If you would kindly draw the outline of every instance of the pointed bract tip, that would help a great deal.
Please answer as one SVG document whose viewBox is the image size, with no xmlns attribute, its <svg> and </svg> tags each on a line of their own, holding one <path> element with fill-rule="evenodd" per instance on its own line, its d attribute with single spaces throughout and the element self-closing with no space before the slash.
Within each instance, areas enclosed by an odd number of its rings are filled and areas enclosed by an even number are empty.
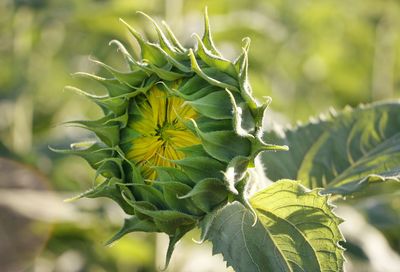
<svg viewBox="0 0 400 272">
<path fill-rule="evenodd" d="M 117 47 L 117 50 L 121 50 L 122 52 L 122 49 L 126 49 L 124 47 L 121 42 L 115 39 L 112 39 L 108 44 L 109 46 L 114 45 L 118 46 Z M 125 51 L 127 50 L 123 50 Z"/>
<path fill-rule="evenodd" d="M 200 130 L 199 129 L 196 122 L 193 118 L 187 118 L 194 126 L 196 130 Z"/>
<path fill-rule="evenodd" d="M 155 25 L 157 25 L 157 24 L 153 18 L 147 14 L 141 11 L 137 11 L 136 13 L 141 15 L 145 17 Z"/>
<path fill-rule="evenodd" d="M 205 241 L 205 239 L 197 240 L 193 238 L 192 237 L 192 241 L 197 244 L 199 244 L 199 245 L 204 243 Z"/>
<path fill-rule="evenodd" d="M 281 145 L 281 150 L 284 151 L 289 151 L 289 147 L 287 145 L 283 145 L 282 147 Z"/>
<path fill-rule="evenodd" d="M 190 197 L 190 192 L 184 195 L 178 195 L 177 193 L 176 197 L 179 199 L 185 199 L 189 197 Z"/>
<path fill-rule="evenodd" d="M 166 30 L 168 35 L 175 47 L 181 51 L 181 52 L 185 52 L 188 50 L 184 48 L 178 40 L 175 35 L 172 31 L 168 24 L 164 21 L 161 21 L 161 22 Z"/>
<path fill-rule="evenodd" d="M 197 62 L 196 57 L 192 49 L 193 48 L 190 48 L 188 54 L 189 59 L 190 57 L 191 66 L 192 70 L 196 72 L 201 72 L 201 70 Z"/>
<path fill-rule="evenodd" d="M 75 150 L 67 149 L 61 149 L 55 148 L 49 145 L 48 144 L 48 149 L 53 152 L 63 154 L 68 153 L 72 151 L 73 151 Z M 56 125 L 59 126 L 65 126 L 62 124 L 58 124 L 60 125 Z"/>
<path fill-rule="evenodd" d="M 57 149 L 52 147 L 49 145 L 47 146 L 49 150 L 53 152 L 57 152 Z"/>
<path fill-rule="evenodd" d="M 194 58 L 195 56 L 192 48 L 189 48 L 188 52 L 188 56 L 191 57 L 193 56 Z"/>
<path fill-rule="evenodd" d="M 244 37 L 243 39 L 242 37 L 242 42 L 244 42 L 246 44 L 250 44 L 251 42 L 251 38 L 249 37 Z"/>
<path fill-rule="evenodd" d="M 267 109 L 272 102 L 272 97 L 268 96 L 263 96 L 263 97 L 265 101 L 265 102 L 266 107 Z"/>
<path fill-rule="evenodd" d="M 63 91 L 73 91 L 78 92 L 81 90 L 73 86 L 68 85 L 63 87 Z"/>
<path fill-rule="evenodd" d="M 210 30 L 209 19 L 208 12 L 208 8 L 206 5 L 203 12 L 204 14 L 204 22 L 205 26 L 204 35 L 209 34 Z"/>
<path fill-rule="evenodd" d="M 140 14 L 147 17 L 151 17 L 145 13 L 146 12 L 140 11 L 136 11 L 136 14 Z"/>
<path fill-rule="evenodd" d="M 253 216 L 254 221 L 253 222 L 252 227 L 253 227 L 257 224 L 258 220 L 258 218 L 257 214 L 255 210 L 249 201 L 245 196 L 243 196 L 243 200 L 245 200 L 241 203 L 247 208 L 248 208 Z"/>
<path fill-rule="evenodd" d="M 79 196 L 76 196 L 69 198 L 63 200 L 63 202 L 68 203 L 73 202 L 83 197 L 80 196 L 82 195 L 77 195 Z"/>
<path fill-rule="evenodd" d="M 162 271 L 165 271 L 168 267 L 176 244 L 177 244 L 178 241 L 175 241 L 173 236 L 170 236 L 169 239 L 170 239 L 167 251 L 165 263 L 163 268 L 159 269 Z"/>
<path fill-rule="evenodd" d="M 208 16 L 208 6 L 206 6 L 208 5 L 204 6 L 203 12 L 205 16 Z"/>
<path fill-rule="evenodd" d="M 73 86 L 65 86 L 63 89 L 63 91 L 71 91 L 79 95 L 85 96 L 85 97 L 93 99 L 102 99 L 107 97 L 105 96 L 100 96 L 88 93 L 80 89 Z"/>
<path fill-rule="evenodd" d="M 200 36 L 196 33 L 195 32 L 190 35 L 193 39 L 194 38 L 198 40 L 201 40 Z"/>
<path fill-rule="evenodd" d="M 135 38 L 137 39 L 139 43 L 144 42 L 144 41 L 140 34 L 125 21 L 121 18 L 118 20 L 123 23 L 128 29 Z"/>
<path fill-rule="evenodd" d="M 105 242 L 104 241 L 104 246 L 106 246 L 110 247 L 114 245 L 115 245 L 116 242 L 121 238 L 120 231 L 119 232 L 115 234 Z"/>
<path fill-rule="evenodd" d="M 98 62 L 98 60 L 94 57 L 96 56 L 90 55 L 88 56 L 88 60 L 94 62 Z"/>
<path fill-rule="evenodd" d="M 119 21 L 124 24 L 127 25 L 128 25 L 126 21 L 121 18 L 119 18 Z"/>
</svg>

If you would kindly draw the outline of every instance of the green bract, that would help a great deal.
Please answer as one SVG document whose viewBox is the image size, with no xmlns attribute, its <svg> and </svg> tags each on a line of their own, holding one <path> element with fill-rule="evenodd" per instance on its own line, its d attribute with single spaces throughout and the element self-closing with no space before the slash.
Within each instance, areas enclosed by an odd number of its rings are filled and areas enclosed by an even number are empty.
<svg viewBox="0 0 400 272">
<path fill-rule="evenodd" d="M 109 242 L 113 241 L 132 231 L 163 232 L 169 235 L 170 243 L 167 255 L 167 264 L 177 241 L 187 232 L 196 226 L 205 215 L 230 201 L 238 200 L 248 207 L 245 194 L 248 168 L 253 166 L 255 157 L 263 150 L 281 150 L 287 147 L 267 144 L 261 140 L 261 122 L 268 103 L 262 104 L 253 97 L 247 74 L 249 39 L 245 39 L 241 55 L 233 62 L 224 58 L 214 46 L 206 12 L 205 17 L 205 31 L 202 38 L 196 35 L 197 49 L 183 47 L 166 25 L 166 33 L 150 18 L 146 16 L 154 25 L 159 38 L 158 43 L 147 42 L 141 35 L 122 20 L 141 47 L 141 60 L 134 59 L 120 42 L 114 41 L 130 67 L 129 71 L 121 72 L 99 61 L 95 61 L 110 73 L 110 78 L 104 78 L 85 73 L 76 73 L 104 84 L 108 91 L 107 96 L 95 96 L 79 90 L 102 108 L 105 117 L 94 121 L 78 121 L 72 122 L 97 134 L 99 142 L 74 144 L 71 149 L 62 152 L 79 155 L 86 159 L 97 172 L 97 176 L 103 176 L 105 181 L 78 197 L 107 197 L 116 201 L 129 216 L 122 228 Z"/>
</svg>

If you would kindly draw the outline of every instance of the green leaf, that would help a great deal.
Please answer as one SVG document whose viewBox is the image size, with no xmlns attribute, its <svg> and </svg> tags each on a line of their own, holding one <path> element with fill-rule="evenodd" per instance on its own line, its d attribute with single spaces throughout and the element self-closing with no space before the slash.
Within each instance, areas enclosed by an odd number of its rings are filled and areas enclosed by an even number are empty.
<svg viewBox="0 0 400 272">
<path fill-rule="evenodd" d="M 126 62 L 126 63 L 130 69 L 132 71 L 138 68 L 138 64 L 136 60 L 134 58 L 128 51 L 127 48 L 118 40 L 114 39 L 109 42 L 110 47 L 111 45 L 115 45 L 117 48 L 117 52 L 121 53 L 124 58 Z"/>
<path fill-rule="evenodd" d="M 96 95 L 89 93 L 88 93 L 78 88 L 71 86 L 67 86 L 66 85 L 65 90 L 70 90 L 80 95 L 82 95 L 90 99 L 100 107 L 107 116 L 110 112 L 110 111 L 117 115 L 118 116 L 124 114 L 128 105 L 128 101 L 126 98 L 118 96 L 117 97 L 107 96 L 109 95 L 101 96 Z M 92 76 L 96 77 L 97 76 L 91 75 Z"/>
<path fill-rule="evenodd" d="M 225 180 L 229 191 L 235 194 L 239 194 L 236 188 L 235 187 L 236 184 L 244 178 L 249 166 L 250 160 L 248 157 L 241 156 L 237 156 L 230 161 L 225 172 L 224 173 Z"/>
<path fill-rule="evenodd" d="M 213 208 L 222 202 L 227 198 L 227 193 L 225 184 L 221 180 L 213 178 L 208 178 L 210 179 L 205 179 L 196 184 L 196 186 L 189 192 L 185 195 L 180 196 L 179 199 L 184 199 L 188 198 L 192 199 L 193 203 L 203 211 L 206 212 L 211 212 Z"/>
<path fill-rule="evenodd" d="M 111 178 L 114 177 L 118 179 L 123 179 L 123 171 L 121 165 L 122 164 L 121 159 L 112 157 L 106 159 L 102 161 L 100 165 L 96 171 L 96 176 L 102 175 L 103 176 L 107 178 Z"/>
<path fill-rule="evenodd" d="M 157 181 L 156 185 L 162 187 L 163 191 L 163 195 L 166 202 L 169 208 L 181 212 L 196 215 L 202 215 L 202 213 L 194 204 L 190 199 L 182 199 L 178 196 L 186 194 L 193 189 L 192 188 L 182 183 L 174 181 L 163 182 Z"/>
<path fill-rule="evenodd" d="M 172 256 L 175 246 L 184 235 L 194 227 L 193 225 L 183 225 L 175 230 L 175 232 L 173 235 L 169 235 L 169 242 L 167 251 L 166 256 L 165 268 L 162 270 L 165 270 L 168 266 Z"/>
<path fill-rule="evenodd" d="M 208 14 L 207 7 L 205 7 L 204 12 L 204 32 L 203 36 L 202 41 L 206 48 L 213 54 L 217 56 L 221 57 L 221 54 L 217 49 L 214 44 L 212 37 L 211 31 Z"/>
<path fill-rule="evenodd" d="M 110 97 L 112 98 L 100 99 L 99 99 L 95 101 L 94 102 L 104 109 L 112 111 L 114 113 L 119 116 L 119 115 L 123 115 L 126 111 L 126 109 L 128 105 L 128 100 L 118 97 Z"/>
<path fill-rule="evenodd" d="M 251 144 L 249 140 L 245 138 L 238 136 L 235 132 L 231 131 L 222 131 L 202 132 L 194 122 L 197 134 L 200 138 L 204 149 L 208 154 L 216 159 L 229 163 L 234 157 L 238 156 L 249 156 L 251 151 Z"/>
<path fill-rule="evenodd" d="M 232 120 L 228 119 L 221 120 L 217 120 L 202 116 L 196 119 L 196 123 L 201 131 L 204 132 L 221 131 L 232 130 Z M 187 123 L 187 126 L 194 131 L 194 126 L 191 127 L 192 123 Z"/>
<path fill-rule="evenodd" d="M 157 67 L 162 67 L 167 64 L 167 60 L 165 59 L 165 55 L 161 52 L 162 50 L 159 46 L 159 45 L 146 42 L 140 34 L 122 19 L 119 20 L 127 27 L 129 31 L 135 38 L 139 44 L 141 49 L 141 56 L 143 60 L 146 60 L 154 65 L 159 66 Z"/>
<path fill-rule="evenodd" d="M 184 94 L 180 88 L 176 93 L 177 95 L 182 98 L 186 101 L 194 101 L 202 98 L 214 92 L 221 90 L 220 88 L 212 85 L 209 85 L 208 82 L 206 87 L 201 87 L 195 90 L 197 91 L 188 95 Z M 186 91 L 188 90 L 185 85 L 183 90 Z M 198 87 L 193 87 L 196 88 Z"/>
<path fill-rule="evenodd" d="M 111 115 L 109 116 L 105 116 L 97 120 L 93 121 L 77 120 L 64 123 L 69 125 L 86 129 L 91 131 L 95 133 L 98 138 L 104 143 L 109 146 L 112 147 L 118 144 L 120 139 L 120 130 L 121 122 L 115 122 L 111 119 Z M 110 123 L 107 121 L 111 121 Z"/>
<path fill-rule="evenodd" d="M 110 97 L 114 97 L 126 94 L 127 93 L 131 92 L 132 88 L 126 85 L 122 84 L 121 84 L 119 80 L 115 78 L 105 78 L 95 75 L 83 72 L 78 72 L 73 74 L 73 76 L 85 78 L 93 80 L 99 83 L 104 86 L 107 90 L 110 96 Z"/>
<path fill-rule="evenodd" d="M 124 127 L 120 132 L 120 146 L 123 144 L 131 144 L 132 141 L 142 136 L 139 132 L 138 132 L 129 127 Z"/>
<path fill-rule="evenodd" d="M 192 49 L 189 49 L 189 55 L 191 63 L 191 67 L 194 72 L 200 77 L 207 81 L 210 84 L 218 87 L 235 91 L 239 91 L 236 80 L 221 72 L 214 68 L 211 68 L 201 69 L 198 62 L 197 62 L 195 54 L 194 54 Z"/>
<path fill-rule="evenodd" d="M 172 210 L 156 210 L 150 209 L 142 203 L 138 202 L 134 203 L 135 211 L 139 212 L 151 218 L 154 222 L 159 230 L 166 233 L 173 236 L 177 228 L 185 226 L 192 228 L 197 221 L 197 217 L 180 212 Z"/>
<path fill-rule="evenodd" d="M 194 38 L 195 37 L 197 41 L 198 49 L 196 52 L 199 57 L 208 65 L 211 67 L 214 67 L 228 74 L 233 77 L 237 77 L 238 75 L 235 68 L 234 64 L 228 60 L 225 59 L 220 56 L 214 55 L 211 51 L 206 48 L 200 37 L 196 34 L 194 34 Z"/>
<path fill-rule="evenodd" d="M 148 220 L 140 220 L 137 216 L 133 216 L 125 219 L 123 225 L 119 231 L 111 238 L 106 242 L 106 245 L 109 245 L 123 237 L 125 235 L 132 232 L 156 232 L 158 231 L 154 223 Z"/>
<path fill-rule="evenodd" d="M 135 213 L 133 208 L 126 200 L 123 196 L 122 193 L 123 190 L 127 190 L 125 186 L 115 183 L 120 180 L 113 178 L 106 180 L 98 185 L 74 197 L 66 200 L 69 201 L 73 201 L 84 197 L 88 198 L 92 198 L 105 197 L 114 200 L 124 211 L 126 213 L 131 215 Z"/>
<path fill-rule="evenodd" d="M 156 66 L 149 63 L 149 69 L 159 76 L 161 80 L 172 81 L 177 80 L 185 76 L 186 75 L 179 73 L 168 70 L 172 67 L 165 66 L 167 67 L 164 68 L 160 68 Z"/>
<path fill-rule="evenodd" d="M 259 120 L 262 116 L 263 110 L 263 106 L 259 106 L 257 100 L 253 97 L 252 92 L 252 91 L 248 77 L 248 55 L 247 50 L 243 49 L 243 55 L 242 62 L 238 65 L 240 65 L 239 74 L 239 79 L 240 89 L 242 96 L 247 103 L 250 108 L 251 109 L 256 112 L 257 118 Z"/>
<path fill-rule="evenodd" d="M 224 83 L 215 85 L 220 87 L 224 89 L 226 88 L 239 94 L 240 92 L 239 90 L 240 84 L 237 79 L 234 78 L 225 73 L 221 72 L 219 69 L 212 67 L 202 67 L 202 72 L 208 77 L 214 79 L 218 82 Z M 208 81 L 209 83 L 213 84 L 212 82 Z"/>
<path fill-rule="evenodd" d="M 295 181 L 283 180 L 274 184 L 253 196 L 250 200 L 251 205 L 255 209 L 258 219 L 253 227 L 254 217 L 250 210 L 238 202 L 231 203 L 214 213 L 209 214 L 205 219 L 207 223 L 202 225 L 203 235 L 206 230 L 205 238 L 213 242 L 213 254 L 222 253 L 228 265 L 233 267 L 237 272 L 246 271 L 343 271 L 343 248 L 338 244 L 343 238 L 338 226 L 342 221 L 332 212 L 332 208 L 328 203 L 328 197 L 320 195 L 317 190 L 310 191 Z"/>
<path fill-rule="evenodd" d="M 147 18 L 147 19 L 151 21 L 157 33 L 160 47 L 160 52 L 164 55 L 167 60 L 180 70 L 186 73 L 191 70 L 183 64 L 178 61 L 186 60 L 187 56 L 184 52 L 186 51 L 180 44 L 167 26 L 166 26 L 169 38 L 169 40 L 157 23 L 149 16 L 142 12 L 138 12 L 143 15 Z"/>
<path fill-rule="evenodd" d="M 140 199 L 137 200 L 142 200 L 151 203 L 158 208 L 163 209 L 161 208 L 166 208 L 166 205 L 162 192 L 157 189 L 151 185 L 145 184 L 133 184 L 132 183 L 134 195 L 139 194 Z"/>
<path fill-rule="evenodd" d="M 251 39 L 248 37 L 246 37 L 242 39 L 243 46 L 242 44 L 242 54 L 240 54 L 234 62 L 236 70 L 239 73 L 243 65 L 244 61 L 246 61 L 247 55 L 250 47 Z"/>
<path fill-rule="evenodd" d="M 178 87 L 178 91 L 183 94 L 185 98 L 191 98 L 192 96 L 196 96 L 200 89 L 201 90 L 210 87 L 210 84 L 205 80 L 201 77 L 194 75 L 194 76 L 190 78 L 183 82 L 181 86 Z"/>
<path fill-rule="evenodd" d="M 186 157 L 203 156 L 207 156 L 208 155 L 205 151 L 202 145 L 201 144 L 197 144 L 197 145 L 188 146 L 188 147 L 177 148 L 176 150 L 181 151 L 185 154 Z"/>
<path fill-rule="evenodd" d="M 196 111 L 207 117 L 219 120 L 222 119 L 228 119 L 232 118 L 232 107 L 229 96 L 224 90 L 213 92 L 199 99 L 192 101 L 188 102 Z"/>
<path fill-rule="evenodd" d="M 157 171 L 158 180 L 162 182 L 177 181 L 181 183 L 185 184 L 189 186 L 193 186 L 195 183 L 188 177 L 186 173 L 176 168 L 170 167 L 165 167 L 159 166 L 153 168 Z"/>
<path fill-rule="evenodd" d="M 255 122 L 250 110 L 247 104 L 243 102 L 239 103 L 239 105 L 237 104 L 236 99 L 232 93 L 228 90 L 226 88 L 226 92 L 230 98 L 230 101 L 232 105 L 233 121 L 233 127 L 236 133 L 241 136 L 244 137 L 252 137 L 250 133 L 255 131 Z"/>
<path fill-rule="evenodd" d="M 125 72 L 121 72 L 106 64 L 97 60 L 91 60 L 95 63 L 98 64 L 104 68 L 111 74 L 121 83 L 126 85 L 130 87 L 138 86 L 147 76 L 147 74 L 141 69 L 139 67 L 133 71 Z"/>
<path fill-rule="evenodd" d="M 173 161 L 182 168 L 185 173 L 196 183 L 201 180 L 208 178 L 222 178 L 223 176 L 222 172 L 225 170 L 225 165 L 220 162 L 216 160 L 209 157 L 202 157 L 188 157 L 182 160 Z"/>
<path fill-rule="evenodd" d="M 179 50 L 181 52 L 185 52 L 187 51 L 181 44 L 178 40 L 175 35 L 172 31 L 168 25 L 165 21 L 162 21 L 162 23 L 164 27 L 167 32 L 168 37 L 177 50 Z"/>
<path fill-rule="evenodd" d="M 97 142 L 86 141 L 88 142 L 82 142 L 71 144 L 71 149 L 57 149 L 50 147 L 48 148 L 54 152 L 65 154 L 76 155 L 81 157 L 85 159 L 93 169 L 97 169 L 101 164 L 98 163 L 107 158 L 112 157 L 113 151 Z"/>
<path fill-rule="evenodd" d="M 340 194 L 345 195 L 361 191 L 369 184 L 386 181 L 399 181 L 400 177 L 400 102 L 392 102 L 388 103 L 377 103 L 366 106 L 361 106 L 355 109 L 347 108 L 339 114 L 329 116 L 299 127 L 285 131 L 285 136 L 279 136 L 271 132 L 264 136 L 270 142 L 287 144 L 290 148 L 289 152 L 272 154 L 264 152 L 262 159 L 267 167 L 266 175 L 272 180 L 287 178 L 301 180 L 304 185 L 311 188 L 324 187 L 324 193 Z"/>
<path fill-rule="evenodd" d="M 156 31 L 158 36 L 158 40 L 161 48 L 165 51 L 170 55 L 175 55 L 177 51 L 177 50 L 167 38 L 162 30 L 156 22 L 155 20 L 145 13 L 140 11 L 138 11 L 138 13 L 143 15 L 146 18 L 153 24 L 154 28 Z"/>
</svg>

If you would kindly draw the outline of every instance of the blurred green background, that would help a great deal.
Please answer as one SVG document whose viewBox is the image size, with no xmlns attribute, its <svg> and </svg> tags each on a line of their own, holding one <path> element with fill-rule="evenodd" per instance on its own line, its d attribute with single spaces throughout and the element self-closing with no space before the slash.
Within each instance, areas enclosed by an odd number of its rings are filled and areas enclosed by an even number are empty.
<svg viewBox="0 0 400 272">
<path fill-rule="evenodd" d="M 115 47 L 107 45 L 111 39 L 117 39 L 132 47 L 137 55 L 137 46 L 117 18 L 123 18 L 151 39 L 155 37 L 151 24 L 135 11 L 143 11 L 159 20 L 166 20 L 184 44 L 193 45 L 192 32 L 203 32 L 202 11 L 207 4 L 216 43 L 226 57 L 233 60 L 240 52 L 241 38 L 251 37 L 250 62 L 250 78 L 257 97 L 269 96 L 273 98 L 270 121 L 286 124 L 306 120 L 332 107 L 336 109 L 379 100 L 400 97 L 400 6 L 397 1 L 367 0 L 340 1 L 332 0 L 313 1 L 309 0 L 237 0 L 233 1 L 143 0 L 0 0 L 0 263 L 1 271 L 155 271 L 162 268 L 166 237 L 159 235 L 131 234 L 111 247 L 103 247 L 104 243 L 123 221 L 123 213 L 110 201 L 84 200 L 71 204 L 61 200 L 92 187 L 94 173 L 83 160 L 74 157 L 57 155 L 49 150 L 48 146 L 64 147 L 73 142 L 94 137 L 82 130 L 60 126 L 65 121 L 99 117 L 100 111 L 86 99 L 63 89 L 67 85 L 77 86 L 89 92 L 98 93 L 104 91 L 89 82 L 73 78 L 71 74 L 78 71 L 105 73 L 88 60 L 92 56 L 121 69 L 122 60 Z M 400 242 L 400 204 L 398 199 L 373 198 L 353 205 L 365 224 L 378 234 L 374 237 L 386 245 L 386 255 L 399 262 Z M 211 249 L 192 243 L 191 238 L 199 238 L 194 231 L 179 247 L 168 271 L 226 271 L 221 257 L 211 257 Z M 368 249 L 356 239 L 349 242 L 350 263 L 348 271 L 381 271 L 371 258 Z"/>
</svg>

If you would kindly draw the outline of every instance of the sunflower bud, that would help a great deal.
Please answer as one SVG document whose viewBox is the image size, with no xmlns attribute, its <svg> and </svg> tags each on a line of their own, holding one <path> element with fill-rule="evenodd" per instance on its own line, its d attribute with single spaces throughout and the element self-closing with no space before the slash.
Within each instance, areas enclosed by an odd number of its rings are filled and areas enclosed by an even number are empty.
<svg viewBox="0 0 400 272">
<path fill-rule="evenodd" d="M 122 20 L 141 47 L 141 59 L 134 59 L 120 42 L 112 41 L 123 55 L 130 69 L 127 73 L 119 71 L 99 61 L 94 61 L 110 73 L 109 79 L 85 73 L 76 73 L 104 84 L 108 91 L 108 96 L 95 96 L 76 89 L 87 96 L 102 108 L 105 117 L 94 121 L 78 121 L 74 123 L 95 133 L 99 141 L 95 143 L 79 143 L 62 152 L 79 155 L 86 159 L 96 171 L 97 176 L 103 176 L 105 181 L 78 197 L 107 197 L 115 200 L 129 216 L 122 228 L 109 242 L 115 241 L 125 234 L 134 231 L 163 232 L 169 235 L 170 243 L 167 255 L 167 265 L 175 244 L 183 235 L 196 226 L 206 214 L 234 199 L 246 202 L 243 195 L 249 168 L 253 167 L 255 157 L 263 150 L 281 150 L 287 147 L 266 144 L 261 139 L 261 123 L 267 104 L 262 104 L 253 97 L 247 74 L 249 39 L 245 39 L 241 55 L 233 62 L 224 58 L 213 44 L 207 13 L 205 13 L 205 31 L 203 37 L 193 35 L 197 41 L 196 49 L 183 47 L 166 24 L 164 32 L 153 19 L 145 15 L 154 26 L 159 38 L 158 43 L 149 43 L 135 30 Z"/>
</svg>

